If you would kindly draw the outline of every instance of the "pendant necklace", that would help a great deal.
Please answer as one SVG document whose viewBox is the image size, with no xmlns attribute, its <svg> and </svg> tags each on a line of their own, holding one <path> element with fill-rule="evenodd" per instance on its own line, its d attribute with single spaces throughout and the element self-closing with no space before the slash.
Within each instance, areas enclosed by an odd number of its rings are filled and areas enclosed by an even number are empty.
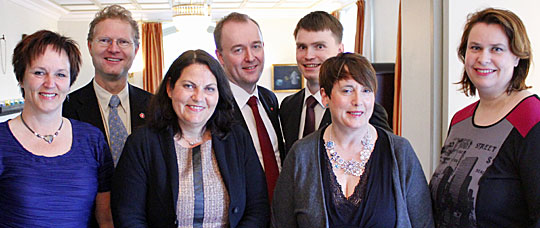
<svg viewBox="0 0 540 228">
<path fill-rule="evenodd" d="M 37 137 L 44 140 L 46 142 L 50 144 L 52 143 L 54 139 L 59 133 L 63 125 L 63 117 L 61 123 L 58 129 L 54 134 L 48 135 L 42 135 L 37 133 L 29 127 L 25 121 L 24 120 L 22 114 L 20 116 L 23 124 L 29 131 Z"/>
<path fill-rule="evenodd" d="M 343 169 L 345 174 L 352 175 L 359 177 L 363 174 L 368 161 L 372 152 L 374 144 L 371 141 L 372 137 L 369 133 L 369 127 L 368 130 L 364 136 L 361 141 L 362 147 L 360 154 L 360 162 L 352 159 L 347 161 L 342 158 L 335 150 L 335 143 L 332 139 L 332 132 L 330 131 L 329 137 L 329 141 L 325 145 L 325 149 L 330 155 L 330 161 L 333 167 L 337 169 Z"/>
</svg>

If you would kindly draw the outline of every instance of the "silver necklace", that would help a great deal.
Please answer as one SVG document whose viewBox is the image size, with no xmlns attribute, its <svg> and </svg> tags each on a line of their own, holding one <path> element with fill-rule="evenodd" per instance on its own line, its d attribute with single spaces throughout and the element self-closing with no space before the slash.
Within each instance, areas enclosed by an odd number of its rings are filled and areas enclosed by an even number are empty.
<svg viewBox="0 0 540 228">
<path fill-rule="evenodd" d="M 48 135 L 42 135 L 36 132 L 30 128 L 24 120 L 22 114 L 20 115 L 22 122 L 27 129 L 37 137 L 42 139 L 46 142 L 50 144 L 52 143 L 54 139 L 59 133 L 63 125 L 63 117 L 61 123 L 58 129 L 54 134 Z"/>
<path fill-rule="evenodd" d="M 193 146 L 201 141 L 202 141 L 202 137 L 201 136 L 197 138 L 193 141 L 190 141 L 186 138 L 182 136 L 181 138 L 185 140 L 190 146 Z"/>
<path fill-rule="evenodd" d="M 332 140 L 332 133 L 330 130 L 330 139 L 325 145 L 325 149 L 330 155 L 330 161 L 333 167 L 337 169 L 343 169 L 345 174 L 352 175 L 359 177 L 364 173 L 366 166 L 371 154 L 374 145 L 371 141 L 372 137 L 369 133 L 369 128 L 364 136 L 361 141 L 362 147 L 360 154 L 360 162 L 352 159 L 347 161 L 342 158 L 335 150 L 335 144 Z"/>
</svg>

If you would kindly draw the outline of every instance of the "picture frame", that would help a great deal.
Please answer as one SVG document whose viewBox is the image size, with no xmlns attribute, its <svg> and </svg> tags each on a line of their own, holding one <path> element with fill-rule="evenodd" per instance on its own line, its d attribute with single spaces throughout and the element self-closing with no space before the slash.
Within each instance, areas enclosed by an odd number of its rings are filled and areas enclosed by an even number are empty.
<svg viewBox="0 0 540 228">
<path fill-rule="evenodd" d="M 272 64 L 272 90 L 275 92 L 296 92 L 304 87 L 304 80 L 303 76 L 298 68 L 296 64 Z"/>
</svg>

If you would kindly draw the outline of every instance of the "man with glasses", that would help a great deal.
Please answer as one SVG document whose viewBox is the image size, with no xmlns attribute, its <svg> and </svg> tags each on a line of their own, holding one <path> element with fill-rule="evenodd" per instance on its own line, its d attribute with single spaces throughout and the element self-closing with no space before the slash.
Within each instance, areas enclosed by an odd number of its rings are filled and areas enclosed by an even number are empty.
<svg viewBox="0 0 540 228">
<path fill-rule="evenodd" d="M 126 138 L 134 128 L 144 124 L 145 113 L 151 94 L 143 90 L 131 85 L 127 81 L 128 73 L 139 47 L 139 32 L 137 22 L 133 20 L 129 11 L 118 5 L 111 5 L 98 12 L 90 25 L 87 43 L 95 70 L 95 78 L 85 86 L 71 93 L 66 100 L 63 106 L 63 116 L 70 118 L 87 122 L 99 128 L 107 137 L 115 166 L 119 158 Z"/>
</svg>

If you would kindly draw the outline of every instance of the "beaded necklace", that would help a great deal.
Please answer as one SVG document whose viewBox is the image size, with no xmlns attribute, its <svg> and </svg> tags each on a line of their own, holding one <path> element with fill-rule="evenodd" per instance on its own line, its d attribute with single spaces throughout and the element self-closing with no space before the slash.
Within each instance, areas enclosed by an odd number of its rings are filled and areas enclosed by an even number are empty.
<svg viewBox="0 0 540 228">
<path fill-rule="evenodd" d="M 50 135 L 42 135 L 36 132 L 28 126 L 26 122 L 24 120 L 22 114 L 20 115 L 21 119 L 21 120 L 25 127 L 33 134 L 37 137 L 41 139 L 42 139 L 49 144 L 51 144 L 56 136 L 58 136 L 59 133 L 62 128 L 63 122 L 63 117 L 61 123 L 57 131 L 54 133 Z"/>
<path fill-rule="evenodd" d="M 343 169 L 345 174 L 352 175 L 359 177 L 363 174 L 368 161 L 372 152 L 374 145 L 371 141 L 372 137 L 368 130 L 364 136 L 361 141 L 362 147 L 360 154 L 360 161 L 352 160 L 354 159 L 348 160 L 344 160 L 338 153 L 335 149 L 335 143 L 332 139 L 332 133 L 330 130 L 329 138 L 329 142 L 325 143 L 325 147 L 326 151 L 330 154 L 330 161 L 333 167 L 337 169 Z"/>
</svg>

